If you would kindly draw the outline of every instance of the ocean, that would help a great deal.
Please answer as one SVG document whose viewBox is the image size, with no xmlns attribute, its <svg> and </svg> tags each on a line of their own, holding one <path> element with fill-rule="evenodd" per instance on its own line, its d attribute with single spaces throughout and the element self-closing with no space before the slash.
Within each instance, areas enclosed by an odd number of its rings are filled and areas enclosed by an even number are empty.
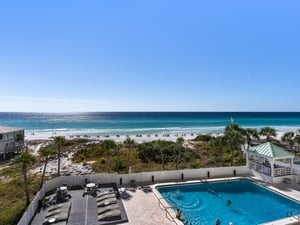
<svg viewBox="0 0 300 225">
<path fill-rule="evenodd" d="M 218 134 L 223 133 L 225 126 L 229 125 L 233 117 L 234 122 L 245 128 L 248 127 L 259 129 L 263 127 L 268 126 L 275 128 L 279 134 L 287 131 L 300 129 L 300 112 L 109 112 L 77 113 L 16 113 L 0 112 L 0 126 L 11 126 L 25 128 L 25 133 L 26 137 L 35 135 L 39 136 L 48 137 L 60 135 L 87 135 L 91 136 L 118 135 L 157 134 L 190 134 L 209 133 Z"/>
</svg>

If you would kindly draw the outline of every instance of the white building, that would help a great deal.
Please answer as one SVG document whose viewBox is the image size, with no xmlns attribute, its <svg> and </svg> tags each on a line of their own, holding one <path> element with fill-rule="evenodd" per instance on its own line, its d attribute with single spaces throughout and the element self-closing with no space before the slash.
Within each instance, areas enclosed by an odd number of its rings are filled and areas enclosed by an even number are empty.
<svg viewBox="0 0 300 225">
<path fill-rule="evenodd" d="M 24 147 L 24 129 L 20 128 L 10 127 L 4 126 L 0 126 L 0 155 L 3 155 L 4 160 L 5 158 L 7 153 L 18 152 Z"/>
</svg>

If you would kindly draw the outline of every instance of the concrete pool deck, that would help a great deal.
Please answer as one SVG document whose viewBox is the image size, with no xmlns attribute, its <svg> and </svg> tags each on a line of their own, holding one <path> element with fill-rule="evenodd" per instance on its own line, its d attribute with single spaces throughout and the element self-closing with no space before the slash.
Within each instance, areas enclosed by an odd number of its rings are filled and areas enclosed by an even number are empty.
<svg viewBox="0 0 300 225">
<path fill-rule="evenodd" d="M 165 225 L 180 225 L 179 221 L 173 221 L 169 214 L 166 216 L 166 211 L 159 207 L 158 203 L 158 199 L 154 193 L 155 185 L 150 185 L 149 188 L 145 189 L 141 186 L 136 188 L 121 188 L 119 189 L 123 203 L 125 209 L 128 217 L 128 222 L 122 224 L 131 225 L 141 225 L 139 224 L 148 225 L 152 225 L 156 224 Z"/>
<path fill-rule="evenodd" d="M 262 181 L 254 177 L 234 177 L 230 178 L 211 179 L 203 180 L 198 180 L 183 182 L 173 182 L 156 184 L 148 186 L 152 191 L 146 191 L 141 185 L 136 188 L 119 188 L 120 192 L 123 196 L 122 199 L 128 218 L 128 222 L 122 224 L 131 225 L 141 225 L 139 224 L 148 225 L 158 224 L 163 225 L 182 225 L 183 223 L 175 218 L 175 214 L 174 210 L 169 208 L 167 209 L 168 213 L 166 211 L 167 204 L 163 199 L 159 200 L 160 196 L 156 189 L 157 186 L 166 185 L 184 184 L 193 183 L 216 181 L 235 179 L 250 179 L 264 186 L 280 193 L 296 200 L 300 202 L 300 185 L 295 183 L 289 184 L 282 183 L 280 184 L 269 184 Z M 288 224 L 292 225 L 300 224 L 298 219 L 295 217 L 287 217 L 287 218 L 280 220 L 265 223 L 262 225 L 279 225 Z"/>
</svg>

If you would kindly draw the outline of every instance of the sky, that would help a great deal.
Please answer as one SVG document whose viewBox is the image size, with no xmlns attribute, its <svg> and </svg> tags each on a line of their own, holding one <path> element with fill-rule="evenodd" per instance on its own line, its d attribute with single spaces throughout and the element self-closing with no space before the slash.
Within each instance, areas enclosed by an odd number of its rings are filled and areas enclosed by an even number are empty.
<svg viewBox="0 0 300 225">
<path fill-rule="evenodd" d="M 214 0 L 210 1 L 194 0 L 181 1 L 173 0 L 98 0 L 82 1 L 72 0 L 12 1 L 0 1 L 0 112 L 67 112 L 122 111 L 300 111 L 300 1 L 296 0 Z"/>
</svg>

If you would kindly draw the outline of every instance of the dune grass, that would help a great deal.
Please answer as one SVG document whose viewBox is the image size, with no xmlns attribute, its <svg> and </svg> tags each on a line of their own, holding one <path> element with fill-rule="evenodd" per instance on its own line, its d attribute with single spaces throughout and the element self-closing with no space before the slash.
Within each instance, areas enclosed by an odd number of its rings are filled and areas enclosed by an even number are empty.
<svg viewBox="0 0 300 225">
<path fill-rule="evenodd" d="M 20 171 L 16 168 L 12 167 L 1 171 L 1 175 L 5 175 L 9 180 L 9 181 L 1 183 L 0 184 L 0 225 L 13 225 L 17 224 L 20 219 L 25 211 L 26 207 L 25 203 L 26 203 L 24 191 L 24 185 L 22 176 L 20 176 Z M 30 195 L 31 199 L 33 199 L 39 188 L 40 177 L 35 175 L 33 176 L 29 176 L 29 185 Z"/>
</svg>

